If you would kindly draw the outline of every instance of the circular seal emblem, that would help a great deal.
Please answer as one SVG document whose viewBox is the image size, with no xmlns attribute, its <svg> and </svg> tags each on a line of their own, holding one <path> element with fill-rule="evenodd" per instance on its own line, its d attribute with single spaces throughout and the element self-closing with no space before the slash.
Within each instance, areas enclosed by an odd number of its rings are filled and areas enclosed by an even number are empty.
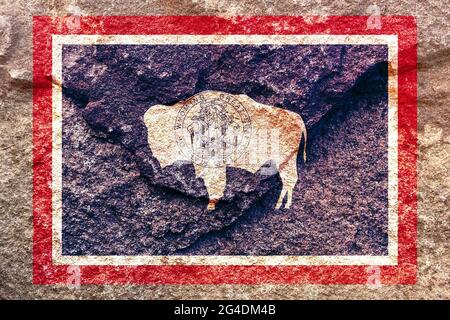
<svg viewBox="0 0 450 320">
<path fill-rule="evenodd" d="M 215 92 L 207 92 L 198 94 L 187 100 L 180 110 L 177 115 L 175 126 L 175 132 L 177 144 L 184 156 L 190 158 L 193 163 L 207 167 L 221 167 L 235 163 L 244 150 L 248 147 L 251 131 L 251 122 L 249 114 L 242 103 L 231 94 Z"/>
</svg>

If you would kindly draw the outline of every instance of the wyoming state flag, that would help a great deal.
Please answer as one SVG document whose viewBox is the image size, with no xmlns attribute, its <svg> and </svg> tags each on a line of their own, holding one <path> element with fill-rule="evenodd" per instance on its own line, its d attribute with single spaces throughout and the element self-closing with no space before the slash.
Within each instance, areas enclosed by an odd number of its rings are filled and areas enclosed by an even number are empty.
<svg viewBox="0 0 450 320">
<path fill-rule="evenodd" d="M 124 17 L 34 17 L 34 38 L 34 283 L 39 284 L 69 283 L 82 284 L 252 284 L 269 283 L 302 284 L 407 284 L 416 282 L 416 25 L 413 17 L 382 17 L 377 25 L 369 24 L 367 17 L 323 17 L 318 21 L 296 17 L 208 17 L 204 16 Z"/>
</svg>

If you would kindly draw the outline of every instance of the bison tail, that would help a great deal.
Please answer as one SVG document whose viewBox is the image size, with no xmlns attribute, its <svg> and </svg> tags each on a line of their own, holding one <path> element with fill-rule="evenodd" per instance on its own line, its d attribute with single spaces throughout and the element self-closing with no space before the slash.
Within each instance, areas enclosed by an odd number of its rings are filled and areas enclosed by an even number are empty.
<svg viewBox="0 0 450 320">
<path fill-rule="evenodd" d="M 306 162 L 307 158 L 306 150 L 307 140 L 307 134 L 306 129 L 305 127 L 302 133 L 304 138 L 303 158 L 304 162 Z"/>
</svg>

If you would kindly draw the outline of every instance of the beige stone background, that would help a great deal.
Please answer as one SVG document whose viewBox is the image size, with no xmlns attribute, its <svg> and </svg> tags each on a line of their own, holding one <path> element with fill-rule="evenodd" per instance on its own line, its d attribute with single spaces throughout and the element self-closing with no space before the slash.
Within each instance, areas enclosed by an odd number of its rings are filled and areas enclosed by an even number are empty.
<svg viewBox="0 0 450 320">
<path fill-rule="evenodd" d="M 380 1 L 342 1 L 330 0 L 314 1 L 274 0 L 258 1 L 254 0 L 238 1 L 220 0 L 144 1 L 108 1 L 102 0 L 78 1 L 0 0 L 0 299 L 76 298 L 111 299 L 140 298 L 145 299 L 328 299 L 334 298 L 343 299 L 427 299 L 431 298 L 450 299 L 449 272 L 450 253 L 448 248 L 449 230 L 450 184 L 450 20 L 445 1 L 436 0 Z M 314 286 L 261 285 L 251 286 L 228 285 L 214 286 L 209 285 L 123 286 L 83 286 L 79 289 L 71 289 L 65 286 L 33 286 L 32 281 L 32 112 L 32 15 L 67 15 L 74 8 L 69 5 L 79 6 L 82 15 L 367 15 L 368 6 L 374 2 L 378 4 L 382 15 L 413 15 L 417 17 L 419 31 L 418 64 L 419 94 L 419 207 L 418 242 L 419 268 L 417 285 L 382 286 L 376 289 L 363 285 L 355 286 L 350 285 Z"/>
</svg>

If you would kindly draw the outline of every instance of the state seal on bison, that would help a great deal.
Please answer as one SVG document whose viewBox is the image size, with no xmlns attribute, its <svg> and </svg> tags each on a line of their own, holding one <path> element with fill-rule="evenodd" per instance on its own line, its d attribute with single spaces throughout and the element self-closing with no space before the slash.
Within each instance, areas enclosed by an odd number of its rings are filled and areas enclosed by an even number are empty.
<svg viewBox="0 0 450 320">
<path fill-rule="evenodd" d="M 148 131 L 148 143 L 153 155 L 159 162 L 162 168 L 177 162 L 191 162 L 194 166 L 196 176 L 203 178 L 209 197 L 207 210 L 214 210 L 216 204 L 223 195 L 226 184 L 226 167 L 240 168 L 254 173 L 269 161 L 273 170 L 265 171 L 268 175 L 279 172 L 283 186 L 275 208 L 279 209 L 287 194 L 285 207 L 289 208 L 292 202 L 292 191 L 298 180 L 297 167 L 297 156 L 302 136 L 304 138 L 303 158 L 306 162 L 306 144 L 307 134 L 304 122 L 299 114 L 280 108 L 259 103 L 244 94 L 236 95 L 218 91 L 204 91 L 171 106 L 157 105 L 150 107 L 143 117 Z"/>
</svg>

